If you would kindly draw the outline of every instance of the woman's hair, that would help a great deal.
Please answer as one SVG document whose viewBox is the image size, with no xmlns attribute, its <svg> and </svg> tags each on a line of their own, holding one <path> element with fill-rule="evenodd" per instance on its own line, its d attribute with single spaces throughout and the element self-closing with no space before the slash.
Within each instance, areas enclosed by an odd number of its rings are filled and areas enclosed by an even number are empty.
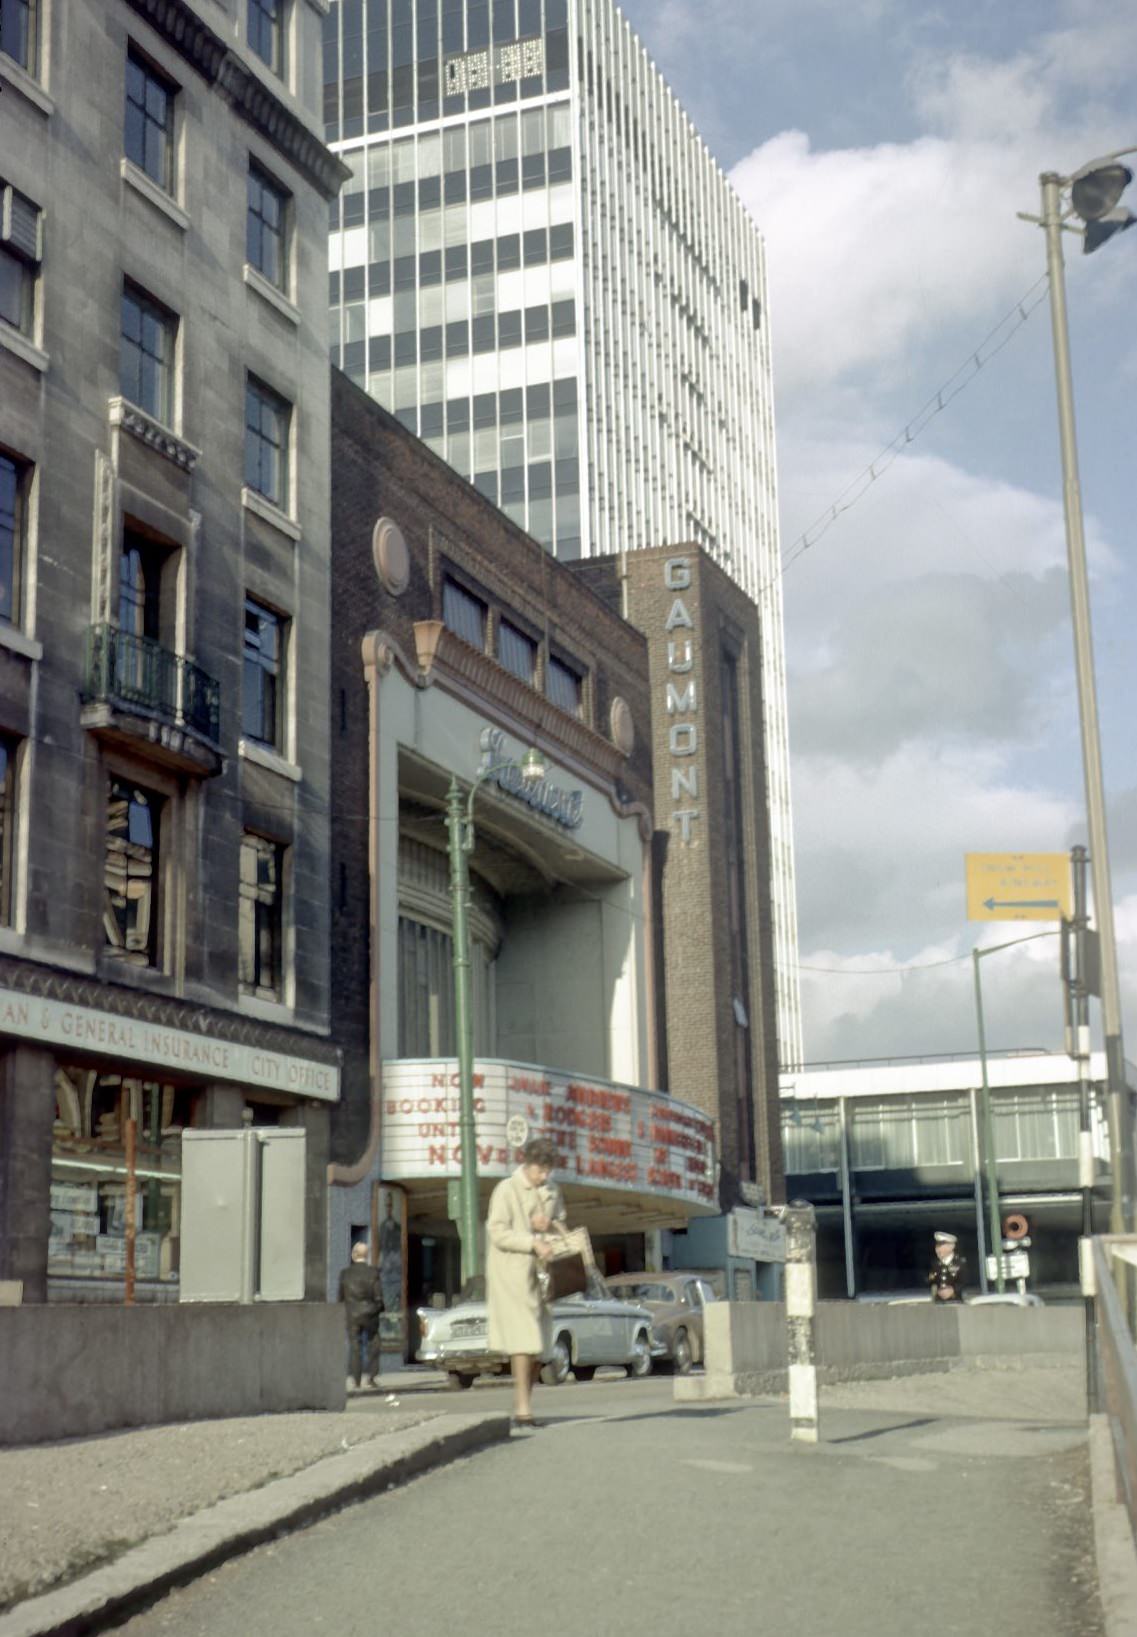
<svg viewBox="0 0 1137 1637">
<path fill-rule="evenodd" d="M 522 1149 L 522 1163 L 528 1165 L 536 1165 L 552 1169 L 556 1166 L 557 1154 L 555 1146 L 550 1139 L 541 1136 L 527 1140 Z"/>
</svg>

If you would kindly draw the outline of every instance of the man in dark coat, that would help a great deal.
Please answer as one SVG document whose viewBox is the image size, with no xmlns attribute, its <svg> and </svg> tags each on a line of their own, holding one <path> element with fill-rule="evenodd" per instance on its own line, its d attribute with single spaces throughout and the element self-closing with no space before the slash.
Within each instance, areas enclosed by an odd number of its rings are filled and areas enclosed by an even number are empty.
<svg viewBox="0 0 1137 1637">
<path fill-rule="evenodd" d="M 358 1389 L 365 1367 L 369 1386 L 376 1389 L 380 1354 L 379 1317 L 384 1308 L 378 1267 L 367 1264 L 367 1246 L 361 1242 L 352 1245 L 351 1264 L 342 1270 L 339 1281 L 339 1301 L 344 1304 L 349 1347 L 349 1375 Z"/>
<path fill-rule="evenodd" d="M 934 1303 L 951 1302 L 963 1303 L 963 1290 L 964 1262 L 957 1252 L 957 1239 L 955 1235 L 937 1230 L 934 1235 L 935 1245 L 935 1258 L 928 1276 Z"/>
</svg>

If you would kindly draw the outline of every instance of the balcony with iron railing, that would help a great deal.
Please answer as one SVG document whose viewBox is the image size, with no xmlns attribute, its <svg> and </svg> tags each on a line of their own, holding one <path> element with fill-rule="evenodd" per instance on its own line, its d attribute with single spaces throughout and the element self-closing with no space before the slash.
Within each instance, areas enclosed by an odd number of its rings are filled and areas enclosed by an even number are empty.
<svg viewBox="0 0 1137 1637">
<path fill-rule="evenodd" d="M 220 771 L 220 684 L 187 658 L 150 639 L 102 623 L 89 629 L 85 672 L 83 724 L 98 736 L 152 756 L 157 760 L 183 771 L 209 777 Z"/>
</svg>

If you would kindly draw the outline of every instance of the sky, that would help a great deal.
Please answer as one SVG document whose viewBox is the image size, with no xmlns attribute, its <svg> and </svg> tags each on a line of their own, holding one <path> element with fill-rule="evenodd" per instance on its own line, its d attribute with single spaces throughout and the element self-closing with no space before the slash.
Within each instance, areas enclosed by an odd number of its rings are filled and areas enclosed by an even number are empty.
<svg viewBox="0 0 1137 1637">
<path fill-rule="evenodd" d="M 805 1059 L 815 1062 L 976 1049 L 971 950 L 1041 930 L 1037 923 L 968 923 L 964 882 L 966 852 L 1063 851 L 1087 841 L 1049 311 L 1046 299 L 997 333 L 1010 338 L 859 499 L 787 567 L 783 577 Z M 1137 144 L 1137 5 L 1125 0 L 628 0 L 621 7 L 758 223 L 766 242 L 775 391 L 782 546 L 786 553 L 1025 298 L 1045 297 L 1043 234 L 1015 214 L 1039 211 L 1039 172 L 1069 173 L 1094 156 Z M 1131 447 L 1137 379 L 1137 228 L 1088 256 L 1066 235 L 1067 285 L 1126 1054 L 1137 1062 L 1137 599 Z M 1063 1044 L 1057 936 L 983 959 L 984 1002 L 991 1048 Z M 1137 181 L 1125 199 L 1137 212 Z"/>
</svg>

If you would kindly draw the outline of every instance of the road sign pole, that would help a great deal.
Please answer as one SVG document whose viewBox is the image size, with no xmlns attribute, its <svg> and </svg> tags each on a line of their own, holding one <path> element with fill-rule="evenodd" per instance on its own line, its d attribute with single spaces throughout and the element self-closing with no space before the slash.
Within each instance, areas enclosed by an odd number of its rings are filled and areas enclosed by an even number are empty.
<svg viewBox="0 0 1137 1637">
<path fill-rule="evenodd" d="M 993 1119 L 988 1078 L 985 1028 L 980 971 L 981 950 L 975 947 L 972 952 L 981 1077 L 985 1163 L 987 1182 L 990 1244 L 995 1260 L 997 1290 L 1001 1295 L 1004 1290 L 1003 1258 L 1001 1254 L 1002 1242 Z"/>
<path fill-rule="evenodd" d="M 1089 1007 L 1085 980 L 1088 925 L 1086 882 L 1087 856 L 1084 846 L 1075 846 L 1071 853 L 1074 883 L 1073 950 L 1073 970 L 1066 973 L 1071 1023 L 1069 1048 L 1077 1060 L 1079 1089 L 1079 1183 L 1082 1199 L 1082 1218 L 1079 1257 L 1085 1316 L 1086 1379 L 1088 1411 L 1092 1414 L 1097 1408 L 1094 1296 L 1089 1274 L 1092 1234 L 1092 1192 L 1094 1180 L 1092 1125 Z"/>
</svg>

